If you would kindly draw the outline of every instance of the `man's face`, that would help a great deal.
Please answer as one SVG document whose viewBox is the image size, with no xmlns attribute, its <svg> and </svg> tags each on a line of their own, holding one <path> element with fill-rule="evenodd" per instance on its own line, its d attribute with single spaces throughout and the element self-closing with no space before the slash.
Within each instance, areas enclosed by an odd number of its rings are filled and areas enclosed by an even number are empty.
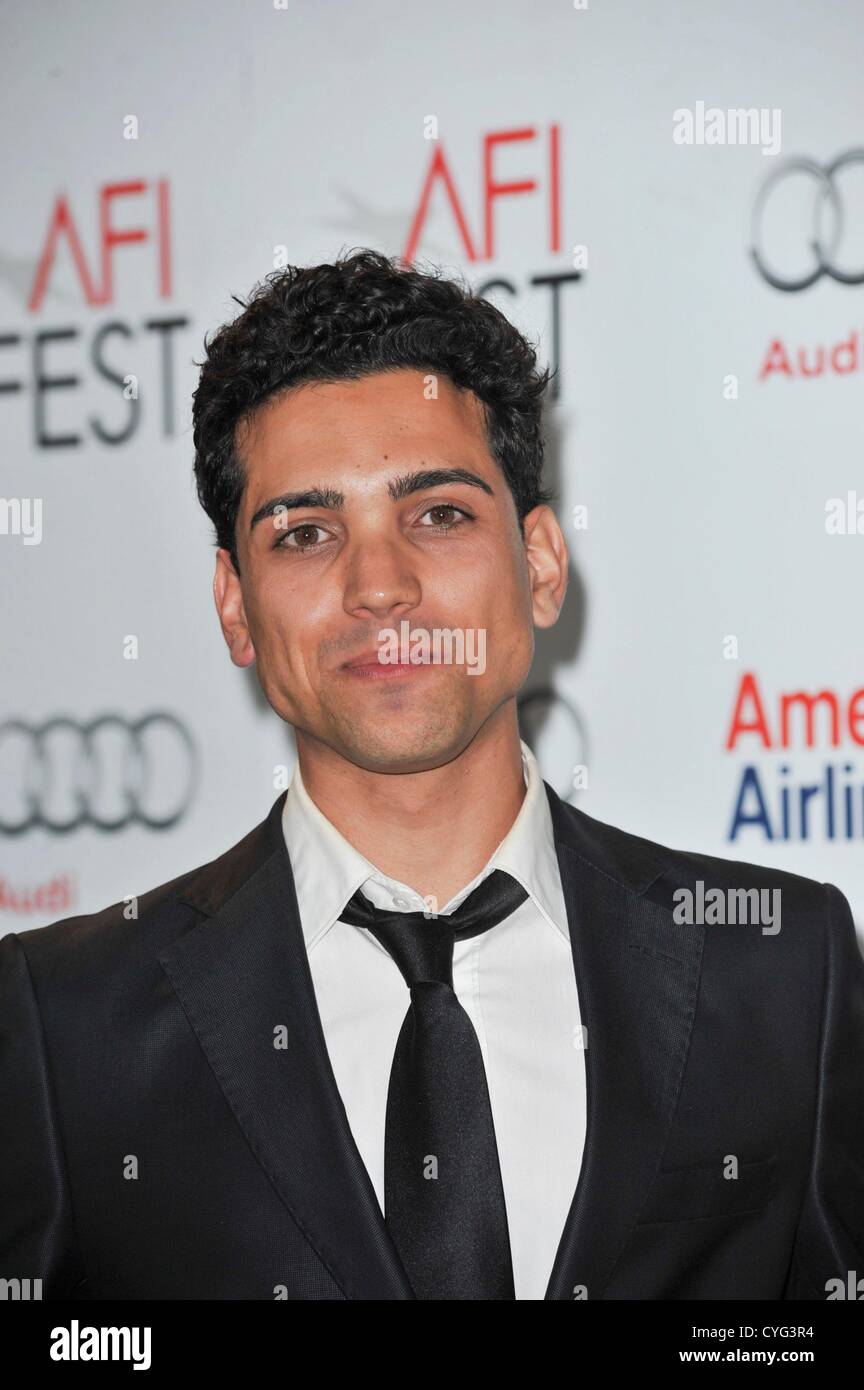
<svg viewBox="0 0 864 1390">
<path fill-rule="evenodd" d="M 223 630 L 236 665 L 257 664 L 259 680 L 271 706 L 302 735 L 319 741 L 358 767 L 389 774 L 425 770 L 453 760 L 524 683 L 533 657 L 533 626 L 554 623 L 566 584 L 566 558 L 560 531 L 549 507 L 538 507 L 526 520 L 527 543 L 523 540 L 511 492 L 487 445 L 481 404 L 444 377 L 403 369 L 346 382 L 304 384 L 265 404 L 236 442 L 248 478 L 235 532 L 242 579 L 238 580 L 225 550 L 218 551 L 215 590 Z M 433 658 L 429 664 L 389 665 L 377 661 L 387 629 L 400 633 L 406 620 L 411 637 L 425 630 Z M 441 639 L 435 658 L 434 630 L 463 631 L 465 652 Z M 467 477 L 437 482 L 420 476 L 459 469 Z"/>
</svg>

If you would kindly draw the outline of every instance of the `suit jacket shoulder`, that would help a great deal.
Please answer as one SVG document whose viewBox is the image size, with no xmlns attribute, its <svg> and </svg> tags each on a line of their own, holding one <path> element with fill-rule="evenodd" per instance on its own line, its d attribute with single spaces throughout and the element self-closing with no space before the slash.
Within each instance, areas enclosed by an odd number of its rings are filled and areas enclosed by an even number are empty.
<svg viewBox="0 0 864 1390">
<path fill-rule="evenodd" d="M 840 889 L 785 869 L 673 847 L 603 821 L 561 800 L 546 783 L 557 848 L 598 872 L 605 879 L 673 911 L 681 888 L 695 893 L 700 879 L 705 891 L 780 890 L 784 929 L 812 932 L 815 924 L 822 926 L 828 921 L 831 895 L 836 895 L 834 911 L 850 911 Z M 221 855 L 139 895 L 135 907 L 138 915 L 132 917 L 125 899 L 96 912 L 66 918 L 47 926 L 16 934 L 32 967 L 41 967 L 69 953 L 83 963 L 115 956 L 129 969 L 129 952 L 144 945 L 151 960 L 155 951 L 196 924 L 202 915 L 213 916 L 274 853 L 284 849 L 281 820 L 285 797 L 284 791 L 261 822 Z"/>
<path fill-rule="evenodd" d="M 672 906 L 665 888 L 693 887 L 701 879 L 706 892 L 711 888 L 730 889 L 786 890 L 798 906 L 812 909 L 824 907 L 827 885 L 817 879 L 779 867 L 670 846 L 600 820 L 559 799 L 553 794 L 553 818 L 556 824 L 556 838 L 564 840 L 572 851 L 600 872 L 628 887 L 668 906 Z"/>
<path fill-rule="evenodd" d="M 221 855 L 141 894 L 134 901 L 134 915 L 126 898 L 95 912 L 68 917 L 45 926 L 16 934 L 31 966 L 43 967 L 63 957 L 92 963 L 96 958 L 106 963 L 114 955 L 128 968 L 130 952 L 143 945 L 149 955 L 199 922 L 201 912 L 211 916 L 234 894 L 280 845 L 280 819 L 285 792 L 274 805 L 267 817 Z"/>
</svg>

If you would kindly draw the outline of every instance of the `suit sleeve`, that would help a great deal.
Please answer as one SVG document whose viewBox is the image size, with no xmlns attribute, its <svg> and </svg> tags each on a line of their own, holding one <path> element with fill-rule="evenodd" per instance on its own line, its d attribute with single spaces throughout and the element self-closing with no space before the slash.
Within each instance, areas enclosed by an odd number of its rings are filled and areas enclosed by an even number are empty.
<svg viewBox="0 0 864 1390">
<path fill-rule="evenodd" d="M 827 1281 L 840 1279 L 845 1289 L 851 1272 L 856 1281 L 864 1276 L 864 965 L 848 901 L 833 884 L 825 884 L 828 906 L 823 1011 L 819 1046 L 817 1107 L 810 1174 L 798 1224 L 784 1298 L 792 1300 L 827 1300 L 831 1291 Z"/>
<path fill-rule="evenodd" d="M 0 938 L 0 1279 L 42 1279 L 41 1298 L 67 1297 L 84 1280 L 74 1253 L 72 1214 L 61 1143 L 57 1125 L 42 1023 L 24 950 L 16 933 Z"/>
</svg>

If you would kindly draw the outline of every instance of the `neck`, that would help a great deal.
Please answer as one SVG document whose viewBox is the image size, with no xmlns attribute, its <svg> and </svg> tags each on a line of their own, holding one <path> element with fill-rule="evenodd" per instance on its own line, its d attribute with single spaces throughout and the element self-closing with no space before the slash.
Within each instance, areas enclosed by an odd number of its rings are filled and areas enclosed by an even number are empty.
<svg viewBox="0 0 864 1390">
<path fill-rule="evenodd" d="M 410 886 L 423 897 L 432 897 L 441 908 L 482 870 L 515 821 L 525 794 L 515 699 L 510 701 L 492 716 L 460 755 L 438 768 L 407 774 L 379 774 L 356 766 L 297 729 L 298 758 L 304 785 L 311 799 L 338 831 L 383 873 Z"/>
</svg>

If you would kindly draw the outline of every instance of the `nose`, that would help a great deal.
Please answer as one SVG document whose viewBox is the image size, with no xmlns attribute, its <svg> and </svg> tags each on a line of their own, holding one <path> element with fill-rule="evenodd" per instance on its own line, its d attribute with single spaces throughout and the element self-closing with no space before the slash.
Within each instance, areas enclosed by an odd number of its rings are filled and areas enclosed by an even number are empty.
<svg viewBox="0 0 864 1390">
<path fill-rule="evenodd" d="M 405 547 L 379 536 L 371 536 L 352 542 L 345 583 L 344 602 L 345 611 L 353 616 L 381 621 L 401 616 L 419 605 L 422 591 L 420 583 Z"/>
</svg>

